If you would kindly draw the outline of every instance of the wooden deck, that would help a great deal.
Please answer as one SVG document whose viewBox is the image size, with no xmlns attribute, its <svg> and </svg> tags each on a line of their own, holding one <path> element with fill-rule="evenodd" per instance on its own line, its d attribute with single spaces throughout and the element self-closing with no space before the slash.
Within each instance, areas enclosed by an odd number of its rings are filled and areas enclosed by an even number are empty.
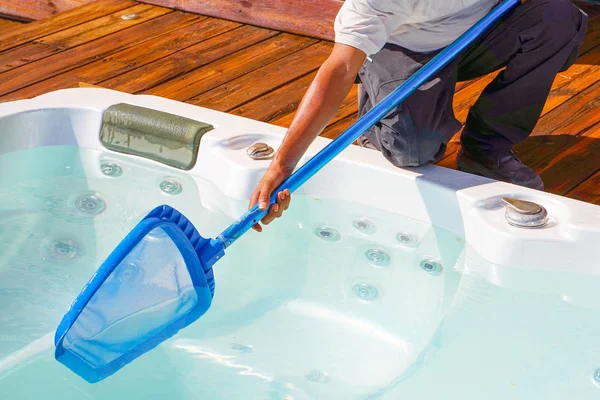
<svg viewBox="0 0 600 400">
<path fill-rule="evenodd" d="M 332 48 L 330 41 L 179 11 L 131 0 L 99 0 L 26 24 L 0 19 L 0 102 L 33 97 L 56 89 L 92 85 L 133 93 L 153 94 L 287 127 L 301 99 L 317 70 Z M 531 137 L 516 148 L 517 155 L 541 174 L 547 191 L 600 205 L 600 6 L 587 6 L 591 21 L 578 63 L 557 77 L 540 121 Z M 493 75 L 457 85 L 454 103 L 457 119 L 464 121 L 470 106 Z M 322 136 L 333 138 L 356 120 L 356 86 Z M 445 157 L 439 164 L 453 169 L 457 141 L 453 140 Z M 139 14 L 139 19 L 123 20 L 120 16 L 132 13 Z"/>
</svg>

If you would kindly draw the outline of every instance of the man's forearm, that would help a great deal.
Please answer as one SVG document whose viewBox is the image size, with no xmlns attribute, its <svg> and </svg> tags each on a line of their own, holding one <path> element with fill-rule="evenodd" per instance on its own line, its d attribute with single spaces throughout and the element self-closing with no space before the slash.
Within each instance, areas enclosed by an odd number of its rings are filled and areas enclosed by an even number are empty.
<svg viewBox="0 0 600 400">
<path fill-rule="evenodd" d="M 352 87 L 357 73 L 364 60 L 364 53 L 357 51 L 346 46 L 340 50 L 339 47 L 332 52 L 332 56 L 323 64 L 306 93 L 289 128 L 283 141 L 275 156 L 273 163 L 278 167 L 291 172 L 295 167 L 304 153 L 313 141 L 322 131 L 333 117 Z"/>
</svg>

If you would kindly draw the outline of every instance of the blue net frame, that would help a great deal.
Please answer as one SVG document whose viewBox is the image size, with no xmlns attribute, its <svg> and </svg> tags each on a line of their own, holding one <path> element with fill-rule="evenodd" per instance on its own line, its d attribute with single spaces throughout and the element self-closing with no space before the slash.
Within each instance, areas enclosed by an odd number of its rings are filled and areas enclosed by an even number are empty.
<svg viewBox="0 0 600 400">
<path fill-rule="evenodd" d="M 182 213 L 167 205 L 161 205 L 148 213 L 121 242 L 102 264 L 88 282 L 61 321 L 55 333 L 55 358 L 85 380 L 91 383 L 98 382 L 113 374 L 132 361 L 174 335 L 179 331 L 195 321 L 208 310 L 214 296 L 215 282 L 211 263 L 204 261 L 203 258 L 215 259 L 216 253 L 220 253 L 219 246 L 212 246 L 210 239 L 203 238 L 189 220 Z M 179 251 L 184 260 L 198 299 L 197 303 L 188 313 L 173 321 L 165 328 L 147 340 L 100 368 L 92 366 L 64 347 L 63 342 L 68 332 L 91 299 L 116 268 L 143 238 L 156 227 L 163 229 L 169 236 Z"/>
</svg>

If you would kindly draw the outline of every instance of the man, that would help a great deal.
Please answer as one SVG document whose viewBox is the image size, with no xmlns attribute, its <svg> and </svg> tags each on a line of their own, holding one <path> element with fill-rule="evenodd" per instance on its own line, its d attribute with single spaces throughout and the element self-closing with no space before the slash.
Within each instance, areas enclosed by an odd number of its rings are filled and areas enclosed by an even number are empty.
<svg viewBox="0 0 600 400">
<path fill-rule="evenodd" d="M 461 145 L 457 157 L 458 168 L 464 171 L 536 189 L 543 190 L 543 182 L 535 172 L 517 159 L 512 152 L 512 147 L 528 137 L 540 116 L 555 76 L 569 67 L 575 60 L 587 26 L 587 16 L 568 0 L 527 0 L 491 29 L 474 45 L 420 88 L 358 140 L 359 145 L 378 150 L 393 164 L 399 167 L 416 166 L 439 161 L 444 154 L 447 142 L 462 126 L 453 116 L 452 101 L 456 82 L 475 78 L 504 68 L 486 88 L 470 111 L 461 136 Z M 291 174 L 309 145 L 328 124 L 355 82 L 359 82 L 359 116 L 364 114 L 432 58 L 484 16 L 497 4 L 498 0 L 345 0 L 334 22 L 335 44 L 331 54 L 321 67 L 299 106 L 298 111 L 268 169 L 251 196 L 250 206 L 267 207 L 271 192 Z M 266 225 L 279 216 L 289 207 L 290 194 L 287 190 L 278 194 L 277 202 L 261 222 Z M 258 223 L 253 229 L 262 231 Z"/>
</svg>

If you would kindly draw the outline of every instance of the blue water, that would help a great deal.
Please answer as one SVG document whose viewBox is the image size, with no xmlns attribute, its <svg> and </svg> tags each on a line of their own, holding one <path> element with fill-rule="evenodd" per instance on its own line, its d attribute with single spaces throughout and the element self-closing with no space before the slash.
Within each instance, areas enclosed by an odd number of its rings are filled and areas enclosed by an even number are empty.
<svg viewBox="0 0 600 400">
<path fill-rule="evenodd" d="M 595 276 L 491 264 L 452 233 L 412 219 L 351 203 L 296 195 L 287 214 L 260 234 L 251 231 L 237 242 L 215 266 L 216 290 L 212 307 L 199 321 L 99 384 L 89 385 L 54 359 L 52 337 L 56 326 L 81 288 L 119 241 L 150 209 L 165 202 L 182 211 L 205 236 L 215 236 L 233 220 L 218 209 L 227 203 L 217 189 L 175 170 L 112 154 L 70 147 L 46 147 L 0 155 L 0 355 L 0 398 L 5 399 L 385 399 L 596 399 L 600 397 L 600 280 Z M 118 176 L 103 175 L 100 166 L 108 160 L 118 164 L 122 170 Z M 170 195 L 160 189 L 166 179 L 180 183 L 182 192 Z M 399 205 L 400 214 L 411 214 Z M 233 203 L 243 209 L 245 202 Z"/>
</svg>

